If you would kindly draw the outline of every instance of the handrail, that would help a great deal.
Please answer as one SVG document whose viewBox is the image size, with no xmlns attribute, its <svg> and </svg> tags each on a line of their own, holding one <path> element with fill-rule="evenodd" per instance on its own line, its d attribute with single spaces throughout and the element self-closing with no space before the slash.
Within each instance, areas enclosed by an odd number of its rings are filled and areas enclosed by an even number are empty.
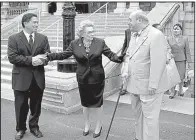
<svg viewBox="0 0 196 140">
<path fill-rule="evenodd" d="M 63 19 L 61 18 L 59 19 L 55 22 L 48 26 L 39 33 L 42 33 L 46 30 L 51 27 L 57 23 L 61 20 Z"/>
<path fill-rule="evenodd" d="M 108 2 L 102 6 L 94 12 L 87 17 L 87 19 L 96 13 L 108 4 L 110 2 Z"/>
<path fill-rule="evenodd" d="M 160 23 L 163 27 L 164 25 L 173 15 L 180 7 L 179 3 L 175 3 L 172 7 L 168 12 L 166 15 L 160 22 Z M 169 14 L 170 12 L 171 14 Z M 171 12 L 172 12 L 173 13 L 171 13 Z"/>
<path fill-rule="evenodd" d="M 57 49 L 56 51 L 58 52 L 59 50 L 59 25 L 61 20 L 63 20 L 63 18 L 61 18 L 59 19 L 53 23 L 42 30 L 39 32 L 42 33 L 54 25 L 58 24 L 57 25 L 57 47 L 56 45 Z M 94 12 L 91 14 L 86 18 L 84 19 L 87 19 L 94 15 L 96 13 L 104 7 L 106 6 L 106 14 L 105 17 L 106 15 L 105 22 L 105 28 L 106 30 L 107 20 L 107 13 L 108 15 L 107 11 L 108 12 L 107 8 L 109 8 L 107 6 L 109 2 L 106 3 Z"/>
</svg>

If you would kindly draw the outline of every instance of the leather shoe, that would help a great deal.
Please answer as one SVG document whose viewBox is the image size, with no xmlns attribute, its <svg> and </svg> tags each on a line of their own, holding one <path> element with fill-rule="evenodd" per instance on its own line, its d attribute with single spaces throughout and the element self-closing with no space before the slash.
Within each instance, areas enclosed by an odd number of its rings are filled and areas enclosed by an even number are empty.
<svg viewBox="0 0 196 140">
<path fill-rule="evenodd" d="M 23 130 L 21 130 L 17 132 L 15 136 L 15 140 L 21 140 L 23 137 L 25 133 L 25 131 Z"/>
<path fill-rule="evenodd" d="M 127 92 L 126 90 L 122 90 L 120 93 L 120 95 L 124 95 L 128 93 Z"/>
<path fill-rule="evenodd" d="M 43 137 L 43 136 L 42 132 L 38 129 L 32 129 L 34 130 L 30 130 L 30 131 L 34 136 L 38 138 Z"/>
<path fill-rule="evenodd" d="M 94 133 L 93 134 L 93 138 L 96 138 L 100 136 L 102 129 L 102 128 L 101 126 L 100 132 L 98 134 Z"/>
<path fill-rule="evenodd" d="M 89 131 L 85 132 L 84 130 L 83 132 L 83 136 L 87 136 L 89 133 Z"/>
</svg>

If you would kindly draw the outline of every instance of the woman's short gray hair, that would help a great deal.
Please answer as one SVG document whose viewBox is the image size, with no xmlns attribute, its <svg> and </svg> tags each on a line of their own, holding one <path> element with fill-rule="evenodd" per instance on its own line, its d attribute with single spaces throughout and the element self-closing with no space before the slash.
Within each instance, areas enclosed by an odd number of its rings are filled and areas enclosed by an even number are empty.
<svg viewBox="0 0 196 140">
<path fill-rule="evenodd" d="M 88 20 L 83 20 L 85 21 L 81 21 L 77 30 L 77 35 L 78 37 L 82 37 L 84 32 L 84 28 L 87 27 L 93 27 L 94 29 L 94 23 L 92 21 Z"/>
</svg>

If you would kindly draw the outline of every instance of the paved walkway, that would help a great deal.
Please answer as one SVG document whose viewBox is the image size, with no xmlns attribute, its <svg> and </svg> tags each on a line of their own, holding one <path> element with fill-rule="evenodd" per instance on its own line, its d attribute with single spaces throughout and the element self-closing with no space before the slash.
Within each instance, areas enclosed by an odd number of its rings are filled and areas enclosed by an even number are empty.
<svg viewBox="0 0 196 140">
<path fill-rule="evenodd" d="M 176 99 L 172 100 L 168 100 L 167 95 L 164 95 L 164 101 L 161 112 L 160 117 L 160 136 L 161 140 L 194 140 L 194 116 L 192 111 L 184 111 L 193 105 L 193 99 L 189 98 L 189 99 L 177 97 Z M 92 136 L 95 126 L 95 114 L 91 116 L 91 128 L 90 133 L 87 137 L 82 136 L 83 126 L 84 128 L 83 120 L 82 111 L 80 110 L 76 112 L 69 115 L 53 112 L 48 110 L 42 109 L 42 113 L 39 120 L 40 129 L 45 136 L 39 140 L 93 140 Z M 114 120 L 110 133 L 108 140 L 131 140 L 135 137 L 134 128 L 134 119 L 131 108 L 130 103 L 128 100 L 128 95 L 126 95 L 121 97 L 121 102 L 118 107 Z M 12 88 L 5 90 L 7 89 L 2 88 L 1 93 L 1 140 L 9 140 L 14 139 L 15 131 L 15 118 L 13 97 L 13 93 L 10 92 Z M 116 99 L 116 95 L 113 95 L 104 101 L 103 129 L 101 135 L 97 140 L 105 140 L 106 135 L 115 105 L 115 102 L 111 101 Z M 28 129 L 23 139 L 26 140 L 35 140 L 34 135 L 33 137 Z M 175 107 L 181 104 L 181 108 Z M 166 111 L 170 109 L 173 111 Z M 191 102 L 190 104 L 187 102 Z M 180 111 L 180 113 L 177 112 Z"/>
<path fill-rule="evenodd" d="M 161 109 L 166 111 L 170 111 L 174 112 L 179 113 L 190 115 L 194 115 L 194 98 L 182 97 L 176 96 L 173 100 L 169 99 L 168 95 L 164 95 L 163 98 L 162 108 Z M 2 86 L 1 93 L 1 98 L 9 100 L 14 101 L 14 95 L 10 84 L 1 83 L 1 88 Z M 131 104 L 131 101 L 129 95 L 125 95 L 120 97 L 120 103 Z M 116 102 L 117 101 L 118 93 L 117 93 L 113 95 L 105 99 L 105 100 L 112 101 Z"/>
<path fill-rule="evenodd" d="M 42 113 L 39 120 L 40 130 L 43 132 L 44 136 L 43 138 L 40 138 L 40 140 L 93 140 L 92 136 L 95 126 L 95 115 L 91 115 L 91 126 L 90 133 L 87 137 L 82 136 L 83 126 L 84 126 L 83 121 L 82 111 L 81 110 L 69 115 L 66 115 L 46 110 L 42 109 Z M 162 110 L 160 116 L 160 136 L 161 140 L 194 140 L 194 115 L 186 115 L 178 113 L 170 112 Z M 135 137 L 134 128 L 134 120 L 131 108 L 129 104 L 120 103 L 117 110 L 113 123 L 108 140 L 131 140 Z M 6 100 L 1 98 L 1 140 L 13 140 L 15 133 L 15 120 L 14 105 L 13 101 Z M 109 101 L 104 101 L 103 129 L 101 135 L 97 140 L 105 140 L 106 135 L 113 111 L 114 110 L 115 102 Z M 28 128 L 23 140 L 35 140 L 36 138 L 30 133 Z"/>
</svg>

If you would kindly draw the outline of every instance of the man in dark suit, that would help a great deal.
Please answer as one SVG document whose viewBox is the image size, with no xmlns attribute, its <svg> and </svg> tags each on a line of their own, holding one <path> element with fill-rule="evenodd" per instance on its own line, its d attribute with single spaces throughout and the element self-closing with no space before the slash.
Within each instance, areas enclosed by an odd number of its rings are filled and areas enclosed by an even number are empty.
<svg viewBox="0 0 196 140">
<path fill-rule="evenodd" d="M 38 28 L 38 20 L 37 15 L 31 13 L 27 13 L 22 17 L 22 21 L 23 31 L 15 34 L 9 37 L 8 42 L 8 50 L 7 52 L 9 61 L 13 64 L 12 77 L 12 89 L 14 90 L 15 100 L 16 127 L 16 132 L 15 139 L 18 140 L 22 139 L 22 138 L 25 133 L 26 129 L 26 121 L 29 108 L 31 112 L 29 118 L 29 127 L 32 134 L 38 138 L 43 136 L 39 128 L 38 123 L 39 117 L 41 113 L 41 104 L 43 93 L 45 86 L 45 78 L 44 65 L 48 64 L 44 60 L 44 56 L 39 54 L 45 54 L 46 52 L 50 52 L 50 49 L 47 37 L 43 35 L 36 32 Z M 28 99 L 31 101 L 28 103 Z"/>
<path fill-rule="evenodd" d="M 121 54 L 121 55 L 125 56 L 128 48 L 129 47 L 129 43 L 131 38 L 131 33 L 130 28 L 129 28 L 125 30 L 125 37 L 122 49 Z M 127 93 L 126 88 L 126 83 L 123 84 L 123 89 L 121 93 L 119 94 L 124 95 Z"/>
</svg>

